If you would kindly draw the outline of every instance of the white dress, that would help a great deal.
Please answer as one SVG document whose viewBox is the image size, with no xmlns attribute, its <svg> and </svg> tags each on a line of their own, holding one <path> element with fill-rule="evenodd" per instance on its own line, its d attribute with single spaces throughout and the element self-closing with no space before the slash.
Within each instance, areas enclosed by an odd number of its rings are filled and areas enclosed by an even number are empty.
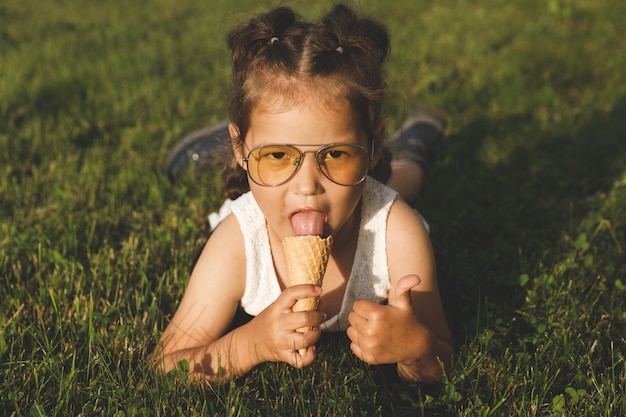
<svg viewBox="0 0 626 417">
<path fill-rule="evenodd" d="M 367 177 L 364 188 L 361 205 L 361 221 L 353 265 L 339 313 L 322 324 L 322 329 L 330 331 L 345 331 L 349 325 L 347 318 L 356 299 L 364 299 L 376 302 L 381 302 L 387 299 L 390 286 L 386 248 L 387 219 L 390 208 L 397 197 L 397 193 L 374 179 Z M 240 302 L 243 309 L 250 315 L 256 316 L 277 299 L 281 291 L 273 263 L 265 219 L 251 192 L 247 192 L 234 201 L 227 201 L 218 216 L 222 218 L 232 211 L 239 223 L 245 243 L 246 267 L 246 284 L 244 294 Z M 211 222 L 213 227 L 218 219 L 214 217 Z"/>
</svg>

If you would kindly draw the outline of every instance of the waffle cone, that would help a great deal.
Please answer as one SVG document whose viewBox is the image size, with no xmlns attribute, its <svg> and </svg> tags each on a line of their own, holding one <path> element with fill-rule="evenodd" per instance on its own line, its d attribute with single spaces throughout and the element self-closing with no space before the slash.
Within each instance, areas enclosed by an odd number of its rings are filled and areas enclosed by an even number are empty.
<svg viewBox="0 0 626 417">
<path fill-rule="evenodd" d="M 288 237 L 283 240 L 282 245 L 287 273 L 287 280 L 288 286 L 292 286 L 300 284 L 309 284 L 321 286 L 330 254 L 333 238 L 330 236 L 324 239 L 318 236 L 312 235 L 300 236 Z M 317 309 L 318 301 L 318 297 L 309 297 L 309 298 L 298 300 L 291 310 L 295 311 L 308 311 Z M 297 329 L 303 332 L 309 330 L 308 328 Z"/>
</svg>

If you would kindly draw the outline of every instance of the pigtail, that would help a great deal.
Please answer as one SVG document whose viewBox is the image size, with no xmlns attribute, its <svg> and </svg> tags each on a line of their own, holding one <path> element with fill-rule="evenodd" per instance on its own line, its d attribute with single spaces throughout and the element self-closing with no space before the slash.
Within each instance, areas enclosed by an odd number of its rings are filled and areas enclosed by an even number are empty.
<svg viewBox="0 0 626 417">
<path fill-rule="evenodd" d="M 235 27 L 228 33 L 227 42 L 232 58 L 232 82 L 229 109 L 229 119 L 239 128 L 239 138 L 233 139 L 243 142 L 249 126 L 249 116 L 258 94 L 268 80 L 284 74 L 294 74 L 298 70 L 303 48 L 310 24 L 301 22 L 297 14 L 287 7 L 279 7 L 267 13 L 259 15 L 248 22 Z M 234 199 L 249 190 L 246 173 L 234 158 L 229 167 L 227 167 L 223 175 L 225 192 L 229 198 Z"/>
<path fill-rule="evenodd" d="M 303 39 L 303 34 L 297 35 L 298 30 L 303 26 L 298 20 L 298 16 L 288 7 L 279 7 L 265 14 L 260 15 L 246 23 L 236 27 L 229 33 L 227 41 L 232 54 L 233 66 L 233 76 L 235 85 L 240 85 L 244 83 L 248 73 L 255 68 L 267 68 L 276 73 L 280 73 L 284 71 L 291 72 L 296 68 L 299 57 L 297 51 Z"/>
<path fill-rule="evenodd" d="M 313 27 L 309 40 L 305 61 L 311 75 L 341 79 L 345 86 L 346 98 L 363 117 L 371 135 L 378 131 L 382 132 L 382 108 L 385 86 L 383 75 L 383 63 L 390 49 L 389 37 L 386 28 L 376 21 L 366 18 L 359 18 L 354 11 L 343 5 L 337 5 Z"/>
<path fill-rule="evenodd" d="M 314 26 L 310 36 L 305 60 L 312 76 L 326 76 L 342 79 L 345 86 L 346 98 L 363 118 L 370 135 L 383 134 L 382 123 L 382 114 L 385 86 L 383 70 L 383 64 L 390 50 L 390 40 L 386 28 L 381 24 L 369 18 L 361 18 L 351 9 L 344 5 L 338 4 Z M 370 171 L 370 175 L 383 183 L 387 181 L 390 175 L 391 152 L 384 146 L 382 156 L 374 168 Z M 384 138 L 377 138 L 382 143 Z"/>
<path fill-rule="evenodd" d="M 312 73 L 323 75 L 331 74 L 338 71 L 358 71 L 358 77 L 368 79 L 369 83 L 376 85 L 382 83 L 381 71 L 383 62 L 388 53 L 390 46 L 389 38 L 386 28 L 377 22 L 366 18 L 359 18 L 353 10 L 341 4 L 336 6 L 315 25 L 309 42 L 310 50 L 309 59 Z"/>
<path fill-rule="evenodd" d="M 229 199 L 234 200 L 236 199 L 246 192 L 250 190 L 246 172 L 235 160 L 234 163 L 224 171 L 223 180 L 223 189 L 225 196 Z"/>
</svg>

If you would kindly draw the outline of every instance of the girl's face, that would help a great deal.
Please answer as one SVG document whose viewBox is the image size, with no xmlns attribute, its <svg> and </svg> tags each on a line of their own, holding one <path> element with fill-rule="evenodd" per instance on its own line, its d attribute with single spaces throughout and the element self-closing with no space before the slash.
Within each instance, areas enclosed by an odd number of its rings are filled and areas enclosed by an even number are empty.
<svg viewBox="0 0 626 417">
<path fill-rule="evenodd" d="M 358 117 L 347 103 L 331 108 L 305 100 L 287 109 L 273 107 L 254 110 L 251 115 L 249 128 L 243 143 L 243 150 L 236 146 L 235 151 L 238 161 L 246 168 L 242 161 L 254 147 L 270 144 L 290 144 L 305 152 L 302 164 L 294 176 L 285 183 L 274 187 L 262 186 L 249 180 L 250 189 L 266 218 L 269 233 L 280 241 L 283 237 L 295 235 L 290 219 L 296 213 L 303 211 L 314 211 L 319 213 L 315 217 L 324 219 L 323 236 L 332 235 L 337 239 L 341 237 L 341 232 L 345 225 L 355 226 L 355 210 L 361 198 L 364 183 L 351 186 L 338 185 L 326 178 L 317 165 L 313 152 L 328 144 L 354 144 L 362 146 L 371 154 L 372 144 L 362 128 Z M 370 168 L 374 166 L 378 159 L 377 155 L 370 164 Z"/>
</svg>

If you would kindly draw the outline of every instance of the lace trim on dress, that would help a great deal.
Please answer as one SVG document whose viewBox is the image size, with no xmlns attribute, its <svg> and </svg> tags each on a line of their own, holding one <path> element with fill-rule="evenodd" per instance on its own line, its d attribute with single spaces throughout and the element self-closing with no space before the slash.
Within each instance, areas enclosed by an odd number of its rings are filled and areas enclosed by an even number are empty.
<svg viewBox="0 0 626 417">
<path fill-rule="evenodd" d="M 386 249 L 387 220 L 390 209 L 397 196 L 396 192 L 382 184 L 368 177 L 362 198 L 361 211 L 361 223 L 353 265 L 340 312 L 322 325 L 323 329 L 331 331 L 345 331 L 349 325 L 348 316 L 352 308 L 353 303 L 358 299 L 364 299 L 376 302 L 381 302 L 387 298 L 390 287 Z"/>
<path fill-rule="evenodd" d="M 231 208 L 239 223 L 244 239 L 246 262 L 246 287 L 240 304 L 248 314 L 256 316 L 277 299 L 281 291 L 273 264 L 273 260 L 264 216 L 253 197 L 252 193 L 248 192 L 240 197 L 231 204 Z"/>
</svg>

